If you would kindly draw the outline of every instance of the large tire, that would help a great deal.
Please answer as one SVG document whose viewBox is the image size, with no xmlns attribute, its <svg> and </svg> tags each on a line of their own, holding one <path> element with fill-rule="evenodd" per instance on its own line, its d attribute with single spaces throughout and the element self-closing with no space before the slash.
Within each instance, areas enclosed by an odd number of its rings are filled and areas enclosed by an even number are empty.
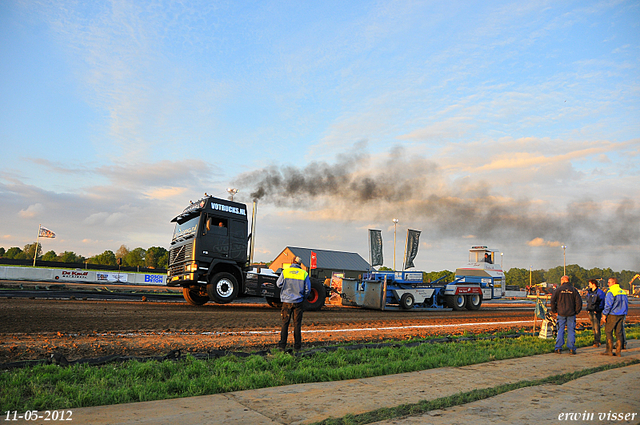
<svg viewBox="0 0 640 425">
<path fill-rule="evenodd" d="M 400 302 L 400 306 L 404 309 L 408 310 L 412 308 L 415 304 L 415 299 L 413 295 L 409 293 L 406 293 L 401 296 Z"/>
<path fill-rule="evenodd" d="M 266 300 L 269 306 L 273 307 L 271 308 L 281 309 L 282 306 L 282 302 L 278 299 L 280 298 L 270 297 L 266 297 Z"/>
<path fill-rule="evenodd" d="M 463 295 L 448 295 L 444 298 L 446 298 L 447 305 L 454 310 L 458 311 L 463 310 L 465 309 L 467 298 Z"/>
<path fill-rule="evenodd" d="M 326 298 L 326 290 L 324 284 L 318 280 L 312 279 L 311 282 L 311 291 L 307 298 L 304 302 L 304 311 L 315 311 L 319 310 L 324 306 Z"/>
<path fill-rule="evenodd" d="M 209 297 L 206 293 L 202 294 L 198 287 L 195 288 L 183 287 L 183 296 L 187 303 L 194 306 L 200 306 L 205 304 L 209 301 Z"/>
<path fill-rule="evenodd" d="M 466 308 L 469 310 L 479 310 L 481 306 L 482 302 L 482 295 L 480 294 L 474 294 L 466 296 L 467 300 L 466 301 Z"/>
<path fill-rule="evenodd" d="M 222 304 L 230 303 L 232 301 L 236 298 L 239 292 L 239 286 L 237 280 L 231 273 L 221 272 L 214 275 L 207 286 L 207 291 L 210 299 L 217 303 Z"/>
</svg>

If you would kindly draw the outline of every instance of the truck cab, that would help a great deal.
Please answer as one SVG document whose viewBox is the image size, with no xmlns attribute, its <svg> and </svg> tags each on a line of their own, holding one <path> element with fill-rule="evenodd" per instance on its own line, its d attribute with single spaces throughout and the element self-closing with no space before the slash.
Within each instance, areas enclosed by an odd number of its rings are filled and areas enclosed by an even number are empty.
<svg viewBox="0 0 640 425">
<path fill-rule="evenodd" d="M 502 269 L 500 251 L 495 249 L 490 249 L 485 246 L 473 246 L 469 251 L 469 262 L 464 266 L 456 269 L 455 278 L 461 283 L 478 283 L 482 289 L 482 299 L 487 300 L 501 298 L 505 280 L 504 274 Z"/>
<path fill-rule="evenodd" d="M 171 221 L 176 223 L 170 247 L 167 282 L 167 286 L 182 286 L 185 299 L 192 305 L 202 305 L 211 299 L 218 303 L 228 303 L 244 292 L 244 273 L 247 269 L 248 227 L 247 210 L 246 205 L 239 203 L 210 196 L 206 196 L 196 202 L 193 202 Z"/>
</svg>

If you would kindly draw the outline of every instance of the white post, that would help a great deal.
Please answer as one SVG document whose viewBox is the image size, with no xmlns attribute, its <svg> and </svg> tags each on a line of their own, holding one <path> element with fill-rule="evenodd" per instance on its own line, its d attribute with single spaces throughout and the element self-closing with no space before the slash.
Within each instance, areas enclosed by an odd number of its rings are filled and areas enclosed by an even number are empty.
<svg viewBox="0 0 640 425">
<path fill-rule="evenodd" d="M 36 263 L 37 252 L 38 250 L 39 237 L 41 226 L 41 224 L 39 224 L 39 228 L 37 237 L 34 252 L 35 250 L 34 254 L 33 267 L 35 267 Z"/>
</svg>

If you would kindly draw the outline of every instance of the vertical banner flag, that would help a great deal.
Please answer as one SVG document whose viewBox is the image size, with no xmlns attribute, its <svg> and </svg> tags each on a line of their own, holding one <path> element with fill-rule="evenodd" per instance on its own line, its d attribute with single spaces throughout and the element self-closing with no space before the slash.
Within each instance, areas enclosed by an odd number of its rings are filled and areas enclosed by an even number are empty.
<svg viewBox="0 0 640 425">
<path fill-rule="evenodd" d="M 315 252 L 311 251 L 310 261 L 310 265 L 309 269 L 316 269 L 317 267 L 317 255 Z"/>
<path fill-rule="evenodd" d="M 55 233 L 52 231 L 43 227 L 40 227 L 38 236 L 40 237 L 47 238 L 55 238 Z"/>
<path fill-rule="evenodd" d="M 374 266 L 383 265 L 383 256 L 382 241 L 381 230 L 375 230 L 369 229 L 370 260 L 370 263 L 372 267 Z"/>
<path fill-rule="evenodd" d="M 407 232 L 407 242 L 405 252 L 404 270 L 415 267 L 413 261 L 417 255 L 419 247 L 419 237 L 422 231 L 413 230 L 409 229 Z"/>
</svg>

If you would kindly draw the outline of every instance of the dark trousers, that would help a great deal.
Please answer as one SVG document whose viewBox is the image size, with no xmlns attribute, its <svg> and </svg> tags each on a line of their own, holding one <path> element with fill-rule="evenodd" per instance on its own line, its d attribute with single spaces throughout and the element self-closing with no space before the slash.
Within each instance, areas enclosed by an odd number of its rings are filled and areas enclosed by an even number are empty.
<svg viewBox="0 0 640 425">
<path fill-rule="evenodd" d="M 611 342 L 611 346 L 613 347 L 613 336 L 614 330 L 617 340 L 622 344 L 624 340 L 623 333 L 623 327 L 625 315 L 608 315 L 606 319 L 605 328 L 607 343 Z"/>
<path fill-rule="evenodd" d="M 594 336 L 594 344 L 597 343 L 599 344 L 601 341 L 601 327 L 600 323 L 601 323 L 602 312 L 588 311 L 589 316 L 590 318 Z"/>
<path fill-rule="evenodd" d="M 289 324 L 293 319 L 294 333 L 294 349 L 298 350 L 301 349 L 302 340 L 301 335 L 301 329 L 303 314 L 303 302 L 298 303 L 283 303 L 281 310 L 281 319 L 282 321 L 280 341 L 278 345 L 280 349 L 285 349 L 287 344 Z"/>
</svg>

